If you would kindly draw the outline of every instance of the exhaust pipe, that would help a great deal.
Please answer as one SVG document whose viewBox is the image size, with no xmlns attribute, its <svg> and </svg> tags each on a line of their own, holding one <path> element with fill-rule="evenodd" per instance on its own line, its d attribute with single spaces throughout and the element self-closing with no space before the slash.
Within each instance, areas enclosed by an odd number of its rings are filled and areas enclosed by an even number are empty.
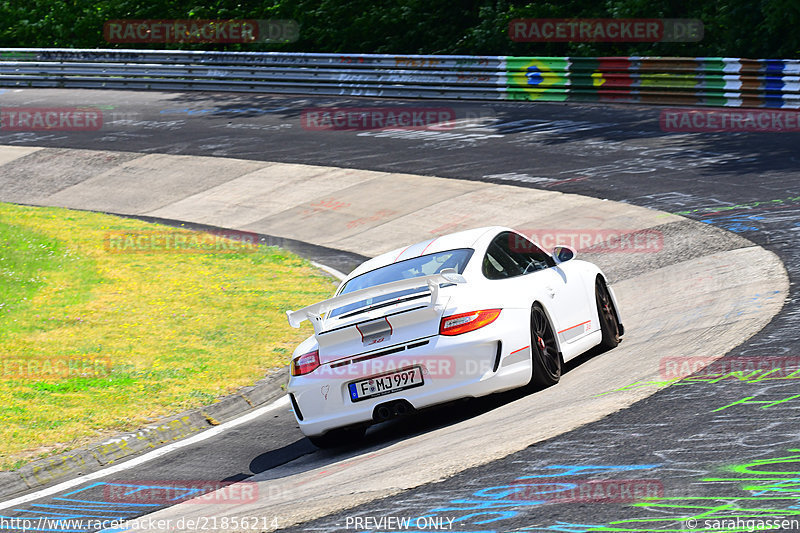
<svg viewBox="0 0 800 533">
<path fill-rule="evenodd" d="M 376 406 L 373 412 L 373 419 L 377 422 L 382 422 L 392 418 L 408 415 L 414 411 L 413 406 L 405 400 L 397 400 L 392 402 L 388 402 Z"/>
<path fill-rule="evenodd" d="M 378 422 L 387 420 L 392 417 L 392 412 L 387 404 L 383 404 L 376 407 L 373 418 Z"/>
</svg>

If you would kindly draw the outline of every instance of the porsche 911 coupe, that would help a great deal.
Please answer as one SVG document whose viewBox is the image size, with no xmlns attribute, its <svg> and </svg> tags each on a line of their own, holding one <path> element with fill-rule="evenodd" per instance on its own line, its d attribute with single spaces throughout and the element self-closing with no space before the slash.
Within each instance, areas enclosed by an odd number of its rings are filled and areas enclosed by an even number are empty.
<svg viewBox="0 0 800 533">
<path fill-rule="evenodd" d="M 294 328 L 309 319 L 315 333 L 299 345 L 292 356 L 288 394 L 301 431 L 320 447 L 333 446 L 362 437 L 368 425 L 457 399 L 482 396 L 525 386 L 541 390 L 560 381 L 563 363 L 596 346 L 612 348 L 619 344 L 624 331 L 615 296 L 602 271 L 592 263 L 576 259 L 576 252 L 568 246 L 556 246 L 550 254 L 511 228 L 486 227 L 445 235 L 390 252 L 364 262 L 345 278 L 332 298 L 296 311 L 287 311 L 288 321 Z"/>
</svg>

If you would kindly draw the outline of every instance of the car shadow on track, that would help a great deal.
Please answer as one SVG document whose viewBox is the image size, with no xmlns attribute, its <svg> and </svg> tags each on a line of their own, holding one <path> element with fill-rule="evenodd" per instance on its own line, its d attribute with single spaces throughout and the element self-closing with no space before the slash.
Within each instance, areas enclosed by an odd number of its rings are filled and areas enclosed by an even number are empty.
<svg viewBox="0 0 800 533">
<path fill-rule="evenodd" d="M 254 475 L 275 468 L 318 450 L 307 438 L 301 438 L 293 443 L 257 456 L 251 462 L 249 466 L 250 470 Z"/>
<path fill-rule="evenodd" d="M 374 452 L 411 438 L 462 422 L 481 415 L 537 392 L 527 388 L 521 388 L 478 398 L 468 398 L 424 409 L 410 415 L 375 424 L 368 429 L 364 438 L 335 448 L 319 449 L 307 439 L 303 438 L 279 449 L 267 452 L 253 459 L 250 470 L 254 473 L 262 473 L 292 461 L 292 473 L 320 468 L 368 453 Z M 606 351 L 597 347 L 563 365 L 563 374 L 568 373 Z"/>
</svg>

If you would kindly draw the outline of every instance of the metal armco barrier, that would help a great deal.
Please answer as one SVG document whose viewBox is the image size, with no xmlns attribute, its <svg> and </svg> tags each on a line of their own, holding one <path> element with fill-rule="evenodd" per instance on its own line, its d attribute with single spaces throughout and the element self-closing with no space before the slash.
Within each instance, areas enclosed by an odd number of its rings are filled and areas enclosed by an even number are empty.
<svg viewBox="0 0 800 533">
<path fill-rule="evenodd" d="M 0 48 L 0 86 L 261 92 L 408 98 L 549 101 L 594 101 L 603 102 L 744 107 L 800 108 L 800 60 L 779 60 L 727 58 L 588 57 L 443 56 L 366 54 L 362 55 L 262 52 L 215 52 L 166 50 L 38 49 Z"/>
</svg>

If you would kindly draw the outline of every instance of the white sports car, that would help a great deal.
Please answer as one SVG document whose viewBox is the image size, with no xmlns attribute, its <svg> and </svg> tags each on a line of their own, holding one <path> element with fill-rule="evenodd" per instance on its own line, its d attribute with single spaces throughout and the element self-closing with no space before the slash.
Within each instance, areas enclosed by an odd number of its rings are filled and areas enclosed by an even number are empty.
<svg viewBox="0 0 800 533">
<path fill-rule="evenodd" d="M 360 265 L 341 283 L 334 297 L 286 315 L 294 328 L 309 319 L 316 332 L 298 346 L 293 355 L 288 392 L 300 428 L 318 447 L 334 446 L 362 436 L 368 425 L 459 398 L 482 396 L 523 386 L 542 388 L 558 383 L 563 363 L 598 345 L 613 349 L 624 332 L 614 294 L 600 269 L 591 263 L 574 259 L 575 251 L 566 246 L 557 246 L 550 255 L 524 236 L 506 227 L 486 227 L 443 236 L 380 255 Z"/>
</svg>

